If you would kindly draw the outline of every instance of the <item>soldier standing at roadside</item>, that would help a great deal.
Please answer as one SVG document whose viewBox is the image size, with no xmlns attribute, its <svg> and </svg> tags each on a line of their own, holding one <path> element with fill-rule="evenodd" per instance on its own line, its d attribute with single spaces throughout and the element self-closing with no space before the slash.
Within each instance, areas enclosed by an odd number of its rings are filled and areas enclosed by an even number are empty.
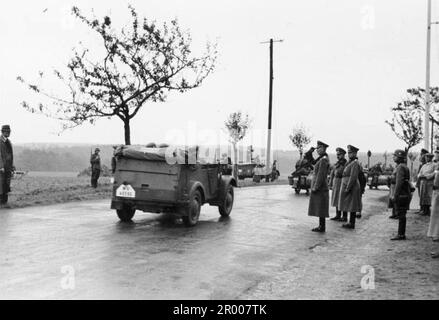
<svg viewBox="0 0 439 320">
<path fill-rule="evenodd" d="M 319 156 L 316 161 L 312 177 L 311 188 L 311 193 L 309 203 L 308 215 L 319 217 L 319 227 L 312 229 L 313 232 L 325 232 L 326 218 L 329 217 L 329 192 L 328 183 L 329 159 L 326 150 L 328 145 L 320 141 L 317 141 L 317 152 Z"/>
<path fill-rule="evenodd" d="M 406 230 L 406 214 L 410 204 L 411 199 L 410 174 L 409 170 L 406 164 L 406 155 L 405 151 L 397 149 L 393 155 L 394 161 L 397 165 L 392 176 L 392 181 L 395 184 L 393 197 L 392 201 L 394 205 L 396 214 L 397 214 L 399 220 L 398 229 L 398 234 L 390 240 L 405 240 L 406 238 L 405 234 Z"/>
<path fill-rule="evenodd" d="M 330 219 L 336 221 L 347 221 L 347 212 L 343 212 L 343 217 L 342 219 L 341 212 L 339 209 L 339 202 L 342 174 L 345 167 L 347 161 L 345 158 L 346 151 L 342 148 L 336 148 L 336 155 L 338 160 L 331 172 L 331 176 L 329 185 L 332 190 L 331 199 L 331 205 L 336 208 L 336 216 Z"/>
<path fill-rule="evenodd" d="M 356 212 L 361 212 L 361 193 L 359 179 L 358 179 L 360 171 L 360 165 L 358 162 L 357 153 L 359 149 L 351 145 L 347 145 L 349 161 L 343 171 L 339 203 L 339 210 L 350 213 L 349 222 L 343 225 L 344 228 L 355 229 Z"/>
<path fill-rule="evenodd" d="M 12 145 L 9 139 L 10 134 L 11 130 L 9 125 L 3 125 L 1 129 L 0 144 L 0 205 L 3 207 L 7 205 L 8 199 L 8 194 L 11 190 L 10 187 L 12 174 L 15 170 L 13 163 L 13 150 Z"/>
<path fill-rule="evenodd" d="M 433 190 L 433 184 L 435 168 L 436 164 L 432 162 L 434 155 L 428 152 L 425 156 L 426 162 L 421 168 L 418 174 L 418 179 L 420 182 L 420 187 L 419 189 L 420 193 L 420 197 L 421 215 L 430 215 L 430 211 L 431 201 Z"/>
<path fill-rule="evenodd" d="M 92 154 L 90 159 L 91 167 L 91 185 L 93 188 L 97 188 L 99 176 L 100 176 L 101 167 L 101 163 L 100 154 L 99 156 L 100 149 L 96 147 L 94 154 Z"/>
<path fill-rule="evenodd" d="M 428 153 L 429 153 L 427 149 L 422 148 L 420 152 L 420 164 L 417 173 L 419 174 L 423 165 L 426 163 L 426 159 L 425 155 Z M 418 191 L 419 200 L 421 198 L 420 181 L 420 179 L 417 179 L 416 182 L 416 187 Z M 415 212 L 419 214 L 423 212 L 422 207 L 420 204 L 420 208 L 418 212 Z"/>
</svg>

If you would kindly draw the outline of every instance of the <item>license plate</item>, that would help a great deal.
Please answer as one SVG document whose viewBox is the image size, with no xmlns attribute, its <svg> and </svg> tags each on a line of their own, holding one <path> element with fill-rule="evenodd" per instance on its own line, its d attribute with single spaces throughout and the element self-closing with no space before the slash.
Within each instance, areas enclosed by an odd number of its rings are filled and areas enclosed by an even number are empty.
<svg viewBox="0 0 439 320">
<path fill-rule="evenodd" d="M 116 196 L 118 197 L 131 198 L 135 198 L 135 190 L 129 185 L 122 185 L 118 187 L 116 191 Z"/>
</svg>

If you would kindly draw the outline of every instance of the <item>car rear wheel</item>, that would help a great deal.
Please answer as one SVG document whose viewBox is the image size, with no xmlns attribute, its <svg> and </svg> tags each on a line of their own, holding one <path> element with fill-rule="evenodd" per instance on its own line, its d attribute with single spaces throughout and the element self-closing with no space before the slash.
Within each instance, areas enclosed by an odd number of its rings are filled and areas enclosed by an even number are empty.
<svg viewBox="0 0 439 320">
<path fill-rule="evenodd" d="M 295 191 L 296 194 L 299 194 L 300 193 L 300 189 L 298 188 L 296 188 Z"/>
<path fill-rule="evenodd" d="M 125 206 L 121 209 L 117 209 L 116 211 L 119 218 L 122 222 L 130 222 L 134 215 L 136 210 L 132 208 L 129 206 Z"/>
<path fill-rule="evenodd" d="M 218 208 L 221 216 L 229 216 L 232 210 L 234 201 L 234 190 L 232 185 L 228 185 L 226 189 L 225 195 L 222 203 Z"/>
<path fill-rule="evenodd" d="M 193 226 L 197 224 L 199 218 L 202 202 L 201 193 L 197 190 L 191 195 L 189 204 L 187 210 L 186 215 L 182 217 L 183 221 L 186 226 Z"/>
</svg>

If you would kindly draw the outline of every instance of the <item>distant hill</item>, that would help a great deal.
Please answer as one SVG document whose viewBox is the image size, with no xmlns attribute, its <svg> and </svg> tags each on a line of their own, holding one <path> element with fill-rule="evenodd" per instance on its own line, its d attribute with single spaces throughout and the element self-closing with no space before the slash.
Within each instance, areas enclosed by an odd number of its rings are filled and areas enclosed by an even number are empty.
<svg viewBox="0 0 439 320">
<path fill-rule="evenodd" d="M 113 151 L 112 145 L 66 144 L 32 143 L 26 144 L 14 144 L 14 152 L 15 164 L 18 170 L 39 171 L 55 171 L 53 172 L 72 171 L 77 172 L 81 171 L 89 166 L 90 153 L 98 146 L 101 150 L 101 155 L 102 163 L 110 167 L 111 159 Z M 294 150 L 274 150 L 273 155 L 274 159 L 278 160 L 278 167 L 282 176 L 286 176 L 294 170 L 294 166 L 299 157 L 298 151 Z M 378 162 L 384 163 L 383 153 L 372 154 L 370 164 L 372 165 Z M 367 165 L 367 157 L 366 153 L 359 152 L 359 160 L 364 166 Z M 330 162 L 335 164 L 336 160 L 335 154 L 329 154 Z M 387 164 L 393 163 L 391 152 L 389 152 Z M 414 164 L 414 168 L 418 167 L 417 160 Z M 257 149 L 255 153 L 260 153 L 262 149 Z M 245 148 L 240 148 L 242 153 Z"/>
</svg>

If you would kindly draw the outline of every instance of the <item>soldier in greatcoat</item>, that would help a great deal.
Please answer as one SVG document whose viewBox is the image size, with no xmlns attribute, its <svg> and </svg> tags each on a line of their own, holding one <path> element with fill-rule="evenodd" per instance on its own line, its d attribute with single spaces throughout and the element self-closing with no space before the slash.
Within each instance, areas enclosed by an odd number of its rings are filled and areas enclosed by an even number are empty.
<svg viewBox="0 0 439 320">
<path fill-rule="evenodd" d="M 347 162 L 345 158 L 346 151 L 342 148 L 337 148 L 336 151 L 337 161 L 334 166 L 331 172 L 330 181 L 329 185 L 332 190 L 331 199 L 331 206 L 336 207 L 336 216 L 330 219 L 336 221 L 347 221 L 347 212 L 343 212 L 343 218 L 341 214 L 342 213 L 339 209 L 339 201 L 341 185 L 343 171 Z"/>
<path fill-rule="evenodd" d="M 8 201 L 8 193 L 12 190 L 10 189 L 11 179 L 12 175 L 15 170 L 13 162 L 13 150 L 12 145 L 9 138 L 11 130 L 9 125 L 3 125 L 1 129 L 0 142 L 0 206 L 6 206 Z"/>
<path fill-rule="evenodd" d="M 424 148 L 422 148 L 420 152 L 420 164 L 417 172 L 419 173 L 421 170 L 422 166 L 426 163 L 426 159 L 425 155 L 430 152 Z M 418 178 L 416 181 L 416 187 L 418 191 L 419 200 L 421 198 L 420 185 L 420 181 Z M 419 214 L 423 213 L 423 211 L 421 205 L 420 208 L 418 212 L 415 213 Z"/>
<path fill-rule="evenodd" d="M 94 153 L 92 154 L 90 159 L 91 169 L 91 185 L 93 188 L 97 188 L 99 176 L 100 176 L 101 168 L 101 163 L 100 154 L 99 156 L 100 149 L 96 148 Z"/>
<path fill-rule="evenodd" d="M 426 162 L 421 168 L 418 174 L 418 177 L 420 188 L 419 187 L 420 197 L 421 215 L 430 215 L 430 211 L 431 201 L 433 190 L 433 184 L 435 167 L 435 163 L 432 161 L 434 156 L 432 153 L 426 153 L 425 156 Z"/>
<path fill-rule="evenodd" d="M 359 149 L 349 144 L 347 147 L 349 161 L 343 171 L 342 178 L 339 202 L 339 210 L 349 212 L 349 222 L 343 225 L 344 228 L 355 229 L 356 213 L 361 211 L 362 208 L 360 182 L 359 184 L 360 165 L 358 162 L 357 153 Z"/>
<path fill-rule="evenodd" d="M 393 196 L 393 202 L 395 207 L 395 211 L 398 216 L 399 221 L 398 228 L 398 234 L 390 240 L 405 240 L 406 238 L 405 234 L 406 230 L 406 214 L 409 209 L 410 203 L 412 197 L 411 193 L 410 178 L 410 173 L 408 168 L 406 164 L 407 160 L 405 151 L 397 149 L 393 155 L 394 161 L 397 165 L 391 178 L 395 184 Z"/>
<path fill-rule="evenodd" d="M 319 217 L 319 226 L 311 230 L 315 232 L 325 232 L 326 221 L 325 219 L 329 217 L 329 189 L 328 184 L 329 160 L 326 150 L 329 146 L 327 144 L 317 140 L 317 148 L 318 157 L 316 160 L 312 175 L 311 184 L 311 193 L 309 202 L 308 215 L 311 216 Z"/>
</svg>

